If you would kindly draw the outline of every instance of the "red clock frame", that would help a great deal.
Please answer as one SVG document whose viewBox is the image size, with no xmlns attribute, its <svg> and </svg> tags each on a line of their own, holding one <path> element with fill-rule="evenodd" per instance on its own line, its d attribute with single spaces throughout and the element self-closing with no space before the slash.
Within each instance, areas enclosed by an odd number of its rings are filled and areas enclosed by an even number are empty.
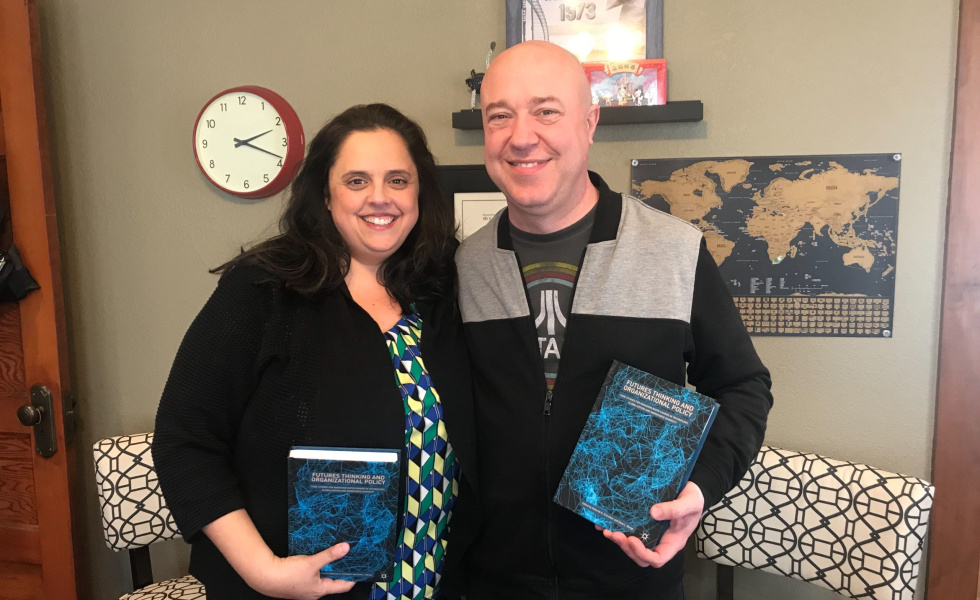
<svg viewBox="0 0 980 600">
<path fill-rule="evenodd" d="M 244 199 L 259 199 L 269 197 L 278 193 L 287 187 L 295 177 L 302 163 L 305 152 L 305 134 L 301 123 L 294 109 L 282 96 L 264 86 L 246 85 L 230 88 L 219 92 L 205 103 L 196 118 L 192 132 L 192 144 L 196 164 L 209 182 L 225 192 Z M 239 92 L 246 92 L 260 97 L 271 105 L 281 117 L 287 134 L 287 146 L 282 169 L 268 184 L 254 191 L 240 191 L 228 189 L 210 176 L 202 163 L 198 153 L 196 136 L 202 115 L 215 100 L 224 95 Z"/>
</svg>

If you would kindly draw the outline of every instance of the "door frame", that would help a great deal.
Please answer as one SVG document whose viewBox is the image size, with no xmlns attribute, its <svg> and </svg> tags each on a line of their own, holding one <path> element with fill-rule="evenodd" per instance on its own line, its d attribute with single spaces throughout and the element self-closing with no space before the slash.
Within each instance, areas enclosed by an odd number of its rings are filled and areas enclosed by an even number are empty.
<svg viewBox="0 0 980 600">
<path fill-rule="evenodd" d="M 980 169 L 975 168 L 980 162 L 980 0 L 961 0 L 958 43 L 958 52 L 946 240 L 946 249 L 939 351 L 932 479 L 936 489 L 930 531 L 927 597 L 937 600 L 977 600 L 980 565 Z"/>
<path fill-rule="evenodd" d="M 3 114 L 3 131 L 13 236 L 25 264 L 41 287 L 20 302 L 25 381 L 28 389 L 35 384 L 44 384 L 53 396 L 57 452 L 47 460 L 34 452 L 33 459 L 44 598 L 72 600 L 77 598 L 75 549 L 79 539 L 73 532 L 76 483 L 77 462 L 70 434 L 66 441 L 65 411 L 72 409 L 63 400 L 71 397 L 58 235 L 42 80 L 39 25 L 36 0 L 0 0 L 0 98 Z"/>
</svg>

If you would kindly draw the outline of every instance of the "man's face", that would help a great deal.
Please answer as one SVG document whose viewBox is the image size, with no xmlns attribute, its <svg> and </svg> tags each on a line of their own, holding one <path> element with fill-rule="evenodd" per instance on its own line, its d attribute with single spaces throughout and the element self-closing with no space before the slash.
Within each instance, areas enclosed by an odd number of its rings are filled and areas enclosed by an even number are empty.
<svg viewBox="0 0 980 600">
<path fill-rule="evenodd" d="M 485 138 L 485 163 L 491 177 L 504 193 L 512 210 L 522 212 L 530 219 L 548 219 L 571 209 L 580 202 L 588 184 L 588 153 L 599 111 L 590 109 L 588 88 L 581 65 L 549 49 L 530 48 L 522 52 L 518 47 L 499 57 L 491 66 L 481 90 Z"/>
</svg>

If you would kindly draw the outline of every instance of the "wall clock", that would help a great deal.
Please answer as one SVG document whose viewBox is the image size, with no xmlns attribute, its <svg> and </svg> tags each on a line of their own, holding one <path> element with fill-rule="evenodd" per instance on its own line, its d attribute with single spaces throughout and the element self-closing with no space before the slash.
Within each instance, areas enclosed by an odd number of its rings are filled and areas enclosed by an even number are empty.
<svg viewBox="0 0 980 600">
<path fill-rule="evenodd" d="M 303 128 L 294 110 L 281 96 L 270 90 L 259 86 L 240 86 L 220 92 L 205 104 L 198 116 L 194 126 L 194 152 L 198 166 L 211 183 L 226 192 L 243 198 L 254 199 L 267 197 L 279 192 L 288 185 L 296 174 L 304 155 L 305 143 Z"/>
</svg>

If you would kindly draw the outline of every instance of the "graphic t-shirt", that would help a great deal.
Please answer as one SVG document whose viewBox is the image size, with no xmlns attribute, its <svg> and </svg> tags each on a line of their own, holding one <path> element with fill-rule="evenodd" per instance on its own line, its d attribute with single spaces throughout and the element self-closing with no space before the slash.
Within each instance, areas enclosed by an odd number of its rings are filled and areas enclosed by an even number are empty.
<svg viewBox="0 0 980 600">
<path fill-rule="evenodd" d="M 570 313 L 574 287 L 580 264 L 594 221 L 595 207 L 585 217 L 567 228 L 548 234 L 535 234 L 522 231 L 511 225 L 511 238 L 523 271 L 523 275 L 537 332 L 537 340 L 544 364 L 544 373 L 548 390 L 552 390 L 558 370 L 568 317 Z"/>
</svg>

